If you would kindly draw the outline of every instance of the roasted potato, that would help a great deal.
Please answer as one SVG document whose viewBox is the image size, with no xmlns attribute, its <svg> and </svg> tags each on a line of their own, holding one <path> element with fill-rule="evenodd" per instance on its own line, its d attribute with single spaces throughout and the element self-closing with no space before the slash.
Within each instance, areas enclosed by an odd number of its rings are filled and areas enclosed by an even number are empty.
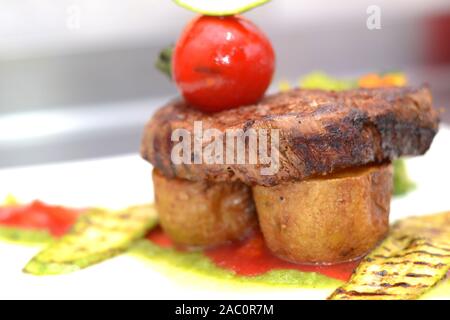
<svg viewBox="0 0 450 320">
<path fill-rule="evenodd" d="M 188 180 L 167 178 L 158 171 L 154 169 L 153 176 L 156 206 L 162 228 L 177 245 L 195 247 L 208 247 L 243 238 L 252 229 L 257 226 L 257 218 L 250 188 L 240 182 L 226 183 L 193 182 Z"/>
<path fill-rule="evenodd" d="M 254 186 L 253 193 L 261 228 L 266 242 L 271 251 L 280 258 L 297 263 L 322 263 L 326 264 L 343 262 L 355 259 L 364 255 L 372 249 L 378 242 L 384 238 L 388 230 L 388 220 L 393 183 L 391 164 L 360 168 L 315 179 L 278 185 L 273 187 Z"/>
</svg>

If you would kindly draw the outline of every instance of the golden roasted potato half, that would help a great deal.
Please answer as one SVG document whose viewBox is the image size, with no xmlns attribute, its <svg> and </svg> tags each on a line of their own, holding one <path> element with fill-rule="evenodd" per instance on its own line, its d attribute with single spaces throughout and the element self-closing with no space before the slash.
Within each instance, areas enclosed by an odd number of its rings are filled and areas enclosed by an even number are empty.
<svg viewBox="0 0 450 320">
<path fill-rule="evenodd" d="M 250 188 L 240 182 L 230 183 L 218 183 L 196 182 L 180 179 L 168 179 L 157 170 L 153 170 L 153 177 L 156 206 L 162 228 L 176 244 L 191 247 L 208 247 L 243 238 L 247 233 L 257 225 L 257 218 Z"/>
<path fill-rule="evenodd" d="M 352 260 L 362 256 L 371 250 L 378 242 L 384 238 L 388 230 L 388 221 L 393 183 L 391 164 L 360 168 L 320 178 L 284 184 L 272 187 L 256 186 L 252 189 L 261 227 L 266 243 L 273 253 L 283 259 L 298 263 L 337 263 Z"/>
</svg>

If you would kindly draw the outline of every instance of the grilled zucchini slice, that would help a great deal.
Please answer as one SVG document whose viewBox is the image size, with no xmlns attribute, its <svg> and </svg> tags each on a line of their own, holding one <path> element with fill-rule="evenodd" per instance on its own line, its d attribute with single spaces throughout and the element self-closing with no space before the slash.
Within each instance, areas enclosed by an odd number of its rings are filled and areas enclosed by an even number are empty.
<svg viewBox="0 0 450 320">
<path fill-rule="evenodd" d="M 30 230 L 11 227 L 7 226 L 7 227 L 0 226 L 0 239 L 7 242 L 16 243 L 26 245 L 39 245 L 46 244 L 52 241 L 52 236 L 48 232 L 39 230 Z"/>
<path fill-rule="evenodd" d="M 81 216 L 70 232 L 66 235 L 53 243 L 33 258 L 24 268 L 24 272 L 36 275 L 53 275 L 73 272 L 87 267 L 112 257 L 124 251 L 137 239 L 141 237 L 150 229 L 156 225 L 157 221 L 157 216 L 156 211 L 152 205 L 138 206 L 115 212 L 99 209 L 92 209 Z"/>
<path fill-rule="evenodd" d="M 365 258 L 356 270 L 349 282 L 336 290 L 328 299 L 344 299 L 348 300 L 359 299 L 377 299 L 392 300 L 397 299 L 406 300 L 418 298 L 445 277 L 450 267 L 450 212 L 422 217 L 415 217 L 402 220 L 394 224 L 389 236 L 381 245 Z"/>
</svg>

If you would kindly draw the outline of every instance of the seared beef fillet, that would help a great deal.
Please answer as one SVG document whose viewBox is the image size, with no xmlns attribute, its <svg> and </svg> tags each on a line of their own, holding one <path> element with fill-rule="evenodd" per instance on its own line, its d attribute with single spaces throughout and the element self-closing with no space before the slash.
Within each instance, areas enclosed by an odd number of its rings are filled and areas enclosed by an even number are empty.
<svg viewBox="0 0 450 320">
<path fill-rule="evenodd" d="M 272 186 L 288 181 L 305 179 L 310 177 L 329 174 L 342 169 L 360 166 L 370 163 L 382 163 L 400 156 L 410 156 L 423 154 L 428 150 L 437 131 L 439 121 L 437 112 L 433 109 L 431 93 L 427 87 L 411 88 L 397 88 L 358 89 L 340 92 L 299 89 L 266 97 L 258 104 L 212 114 L 204 113 L 188 107 L 181 101 L 171 103 L 159 110 L 149 122 L 146 127 L 141 150 L 142 156 L 150 162 L 166 176 L 184 178 L 189 180 L 230 181 L 240 180 L 246 184 Z M 173 130 L 182 128 L 193 132 L 194 121 L 202 121 L 203 129 L 216 128 L 223 132 L 227 129 L 279 129 L 279 161 L 280 167 L 275 175 L 261 175 L 261 165 L 239 164 L 192 164 L 174 165 L 171 161 L 171 151 L 174 144 L 171 140 Z"/>
</svg>

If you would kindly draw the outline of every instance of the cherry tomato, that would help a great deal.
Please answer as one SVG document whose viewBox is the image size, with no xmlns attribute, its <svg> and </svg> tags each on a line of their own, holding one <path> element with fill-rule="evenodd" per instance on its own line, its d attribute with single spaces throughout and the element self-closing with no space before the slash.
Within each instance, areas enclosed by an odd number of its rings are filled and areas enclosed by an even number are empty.
<svg viewBox="0 0 450 320">
<path fill-rule="evenodd" d="M 173 74 L 175 82 L 187 102 L 191 105 L 203 111 L 214 112 L 255 103 L 261 99 L 270 84 L 274 72 L 275 60 L 275 55 L 271 44 L 267 37 L 250 21 L 238 16 L 221 17 L 201 16 L 192 21 L 185 29 L 175 48 L 173 60 Z"/>
</svg>

